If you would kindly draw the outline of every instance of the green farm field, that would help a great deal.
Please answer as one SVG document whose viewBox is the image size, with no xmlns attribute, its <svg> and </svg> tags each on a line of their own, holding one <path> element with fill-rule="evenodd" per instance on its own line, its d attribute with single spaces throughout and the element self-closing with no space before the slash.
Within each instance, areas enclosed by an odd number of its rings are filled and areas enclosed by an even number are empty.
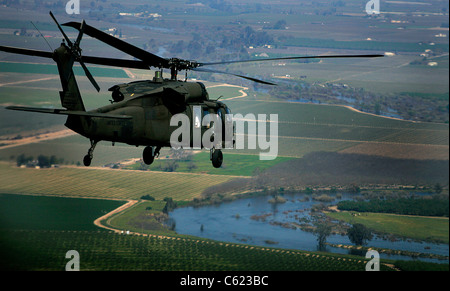
<svg viewBox="0 0 450 291">
<path fill-rule="evenodd" d="M 5 230 L 27 230 L 44 231 L 48 230 L 69 231 L 96 231 L 100 229 L 92 223 L 94 220 L 103 215 L 124 204 L 124 201 L 119 201 L 100 199 L 91 199 L 69 198 L 42 196 L 7 194 L 0 194 L 0 229 Z"/>
<path fill-rule="evenodd" d="M 178 165 L 177 172 L 203 173 L 213 175 L 247 176 L 253 176 L 256 169 L 263 170 L 267 169 L 277 164 L 290 160 L 292 158 L 286 157 L 278 157 L 274 160 L 268 161 L 260 161 L 258 155 L 246 154 L 239 154 L 233 153 L 233 150 L 224 151 L 224 154 L 226 159 L 221 168 L 217 169 L 210 166 L 209 153 L 208 151 L 204 151 L 194 154 L 190 160 L 183 160 L 177 161 Z M 151 167 L 149 167 L 150 170 L 159 171 L 164 167 L 167 162 L 171 161 L 171 159 L 162 159 L 160 158 L 154 162 Z M 138 169 L 141 163 L 138 162 L 130 167 L 132 169 Z M 195 164 L 195 168 L 190 168 L 188 167 Z"/>
<path fill-rule="evenodd" d="M 171 230 L 156 219 L 162 212 L 167 202 L 160 200 L 151 201 L 141 200 L 139 202 L 126 210 L 116 214 L 101 223 L 104 225 L 112 227 L 116 229 L 126 230 L 142 234 L 160 235 L 182 237 L 189 237 L 189 236 L 178 234 L 175 231 Z"/>
<path fill-rule="evenodd" d="M 160 200 L 166 197 L 171 197 L 175 200 L 191 200 L 195 197 L 199 197 L 203 190 L 211 186 L 225 182 L 232 178 L 227 176 L 181 173 L 148 172 L 125 170 L 97 169 L 89 169 L 72 167 L 40 170 L 36 169 L 19 168 L 0 162 L 0 170 L 2 174 L 0 180 L 0 192 L 16 194 L 29 194 L 71 197 L 80 197 L 118 199 L 138 199 L 144 195 L 150 195 Z"/>
<path fill-rule="evenodd" d="M 354 212 L 341 211 L 343 212 L 328 213 L 326 214 L 334 219 L 342 220 L 352 224 L 361 223 L 378 232 L 385 233 L 391 233 L 403 237 L 411 238 L 419 240 L 423 240 L 443 242 L 448 244 L 449 240 L 449 218 L 433 217 L 425 217 L 376 213 L 362 213 L 356 216 L 352 215 Z"/>
<path fill-rule="evenodd" d="M 448 159 L 449 131 L 449 124 L 418 123 L 399 120 L 361 113 L 345 107 L 287 102 L 231 100 L 227 102 L 231 108 L 239 108 L 238 112 L 244 116 L 249 113 L 268 114 L 278 114 L 279 140 L 279 156 L 303 157 L 306 153 L 316 151 L 332 151 L 359 152 L 364 150 L 366 154 L 386 155 L 392 157 L 398 154 L 410 153 L 410 158 L 423 159 L 431 158 L 438 159 Z"/>
<path fill-rule="evenodd" d="M 361 257 L 305 252 L 218 242 L 194 238 L 170 236 L 148 236 L 122 235 L 110 232 L 66 231 L 20 231 L 6 232 L 0 231 L 2 263 L 0 268 L 7 270 L 64 270 L 65 266 L 68 261 L 65 257 L 66 252 L 71 249 L 78 250 L 81 259 L 80 270 L 85 271 L 236 271 L 332 271 L 364 271 L 367 260 Z M 382 263 L 381 270 L 385 271 L 394 270 Z"/>
</svg>

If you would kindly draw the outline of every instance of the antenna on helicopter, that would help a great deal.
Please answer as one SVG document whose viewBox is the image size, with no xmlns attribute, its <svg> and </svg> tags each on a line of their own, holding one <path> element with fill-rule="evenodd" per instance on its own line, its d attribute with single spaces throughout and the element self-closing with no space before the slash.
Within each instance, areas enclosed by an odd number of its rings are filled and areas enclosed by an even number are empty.
<svg viewBox="0 0 450 291">
<path fill-rule="evenodd" d="M 45 41 L 49 47 L 51 51 L 55 51 L 53 49 L 47 40 L 43 35 L 39 29 L 37 27 L 32 21 L 30 21 L 31 23 L 39 33 L 40 35 Z"/>
</svg>

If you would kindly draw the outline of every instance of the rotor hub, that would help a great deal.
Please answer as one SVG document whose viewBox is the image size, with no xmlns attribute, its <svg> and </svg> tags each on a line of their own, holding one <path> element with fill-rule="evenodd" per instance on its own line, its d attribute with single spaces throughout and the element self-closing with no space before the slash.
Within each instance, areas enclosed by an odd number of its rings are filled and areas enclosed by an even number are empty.
<svg viewBox="0 0 450 291">
<path fill-rule="evenodd" d="M 185 60 L 177 58 L 173 58 L 169 59 L 168 65 L 170 69 L 175 69 L 176 71 L 185 70 L 190 70 L 199 67 L 200 65 L 198 62 L 194 61 Z"/>
</svg>

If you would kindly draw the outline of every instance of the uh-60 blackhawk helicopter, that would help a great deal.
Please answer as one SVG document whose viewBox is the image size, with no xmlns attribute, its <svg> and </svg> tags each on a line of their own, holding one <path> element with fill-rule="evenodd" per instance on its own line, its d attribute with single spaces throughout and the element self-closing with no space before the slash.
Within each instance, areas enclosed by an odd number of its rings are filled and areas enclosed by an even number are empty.
<svg viewBox="0 0 450 291">
<path fill-rule="evenodd" d="M 193 127 L 198 126 L 203 133 L 210 127 L 198 122 L 208 113 L 222 118 L 222 126 L 230 122 L 225 116 L 231 111 L 226 104 L 217 100 L 211 100 L 203 83 L 177 80 L 178 71 L 192 71 L 228 74 L 263 84 L 272 85 L 276 84 L 237 74 L 202 68 L 211 65 L 281 60 L 324 58 L 367 58 L 380 57 L 384 55 L 353 55 L 301 56 L 207 63 L 203 63 L 175 58 L 163 58 L 132 45 L 86 24 L 84 20 L 80 23 L 71 21 L 62 25 L 80 30 L 77 39 L 73 43 L 67 36 L 51 12 L 49 13 L 64 37 L 60 47 L 51 52 L 0 46 L 0 51 L 54 59 L 58 68 L 62 89 L 59 93 L 63 109 L 58 109 L 10 106 L 6 109 L 53 114 L 68 115 L 65 126 L 90 140 L 91 146 L 83 160 L 84 166 L 90 166 L 95 147 L 99 141 L 119 142 L 137 146 L 145 146 L 143 153 L 143 161 L 150 165 L 158 155 L 162 147 L 171 147 L 170 137 L 176 128 L 170 124 L 171 118 L 178 114 L 184 114 L 188 117 Z M 145 80 L 116 85 L 108 89 L 112 92 L 111 104 L 86 112 L 73 70 L 74 61 L 79 62 L 88 78 L 98 92 L 100 88 L 84 63 L 108 66 L 148 70 L 152 67 L 159 69 L 152 80 Z M 116 59 L 81 55 L 80 42 L 84 33 L 132 56 L 135 60 Z M 210 158 L 214 167 L 221 167 L 223 157 L 220 145 L 210 148 Z M 170 69 L 171 79 L 163 79 L 162 69 Z M 225 143 L 225 133 L 219 141 Z M 191 131 L 190 146 L 194 143 Z"/>
</svg>

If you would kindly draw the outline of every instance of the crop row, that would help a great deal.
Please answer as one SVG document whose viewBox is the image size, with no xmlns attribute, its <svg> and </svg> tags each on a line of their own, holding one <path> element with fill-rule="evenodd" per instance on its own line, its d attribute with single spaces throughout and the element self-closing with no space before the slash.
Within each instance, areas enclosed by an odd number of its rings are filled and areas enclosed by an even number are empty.
<svg viewBox="0 0 450 291">
<path fill-rule="evenodd" d="M 337 270 L 346 271 L 364 271 L 366 262 L 364 258 L 312 253 L 297 251 L 268 248 L 179 237 L 126 235 L 103 231 L 92 231 L 88 232 L 76 231 L 15 231 L 2 234 L 1 251 L 14 255 L 4 256 L 2 268 L 8 270 L 63 270 L 68 260 L 64 258 L 67 250 L 77 250 L 80 255 L 80 270 L 164 270 L 173 271 L 177 270 L 194 271 L 230 270 L 261 271 L 281 270 L 290 271 L 310 270 L 323 271 Z M 383 269 L 390 269 L 384 266 Z"/>
<path fill-rule="evenodd" d="M 279 127 L 280 136 L 329 139 L 355 141 L 369 141 L 384 142 L 401 143 L 424 144 L 449 145 L 448 131 L 416 129 L 416 128 L 407 129 L 375 127 L 344 125 L 310 124 L 286 124 L 282 123 Z"/>
<path fill-rule="evenodd" d="M 399 159 L 406 159 L 429 160 L 448 160 L 449 152 L 448 146 L 430 145 L 411 144 L 407 144 L 369 143 L 359 143 L 361 144 L 356 144 L 356 146 L 345 149 L 341 152 L 348 153 L 354 153 L 359 154 L 381 156 L 394 158 Z"/>
<path fill-rule="evenodd" d="M 343 107 L 281 102 L 270 102 L 272 103 L 243 101 L 229 101 L 231 106 L 236 106 L 241 114 L 245 115 L 249 113 L 254 114 L 278 114 L 279 126 L 279 131 L 281 136 L 303 137 L 346 140 L 379 141 L 407 143 L 432 144 L 448 145 L 448 125 L 442 124 L 420 123 L 414 123 L 406 121 L 395 120 L 372 115 L 362 114 Z"/>
<path fill-rule="evenodd" d="M 200 194 L 205 188 L 230 180 L 225 176 L 216 176 L 196 174 L 149 172 L 110 170 L 75 168 L 41 169 L 26 169 L 11 167 L 5 164 L 0 164 L 0 190 L 5 193 L 39 194 L 76 197 L 86 197 L 128 199 L 137 199 L 144 195 L 149 195 L 161 200 L 165 197 L 171 197 L 176 200 L 192 199 Z"/>
</svg>

